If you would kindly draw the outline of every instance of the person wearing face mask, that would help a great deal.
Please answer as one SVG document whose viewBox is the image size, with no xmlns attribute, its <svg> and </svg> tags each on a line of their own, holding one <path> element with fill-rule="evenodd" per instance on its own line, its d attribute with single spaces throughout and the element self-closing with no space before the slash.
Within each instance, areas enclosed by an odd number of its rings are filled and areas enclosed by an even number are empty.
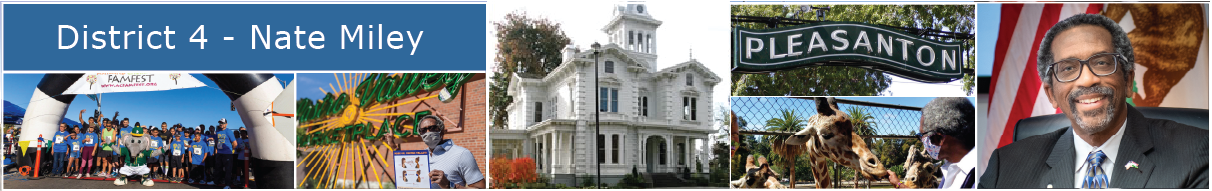
<svg viewBox="0 0 1212 191">
<path fill-rule="evenodd" d="M 455 145 L 450 139 L 444 139 L 443 135 L 445 129 L 443 121 L 435 115 L 428 115 L 420 118 L 418 126 L 422 138 L 430 152 L 430 174 L 431 188 L 452 189 L 450 188 L 461 189 L 471 188 L 474 189 L 481 189 L 485 188 L 485 177 L 479 168 L 473 154 L 467 149 L 463 147 Z"/>
<path fill-rule="evenodd" d="M 922 109 L 922 116 L 917 137 L 921 139 L 924 148 L 930 157 L 936 160 L 944 160 L 940 168 L 943 173 L 938 185 L 940 189 L 973 189 L 977 183 L 976 173 L 977 159 L 977 152 L 971 152 L 975 146 L 975 107 L 968 99 L 957 97 L 941 97 L 933 100 L 925 105 Z M 889 181 L 899 184 L 900 180 L 893 171 L 889 171 Z"/>
</svg>

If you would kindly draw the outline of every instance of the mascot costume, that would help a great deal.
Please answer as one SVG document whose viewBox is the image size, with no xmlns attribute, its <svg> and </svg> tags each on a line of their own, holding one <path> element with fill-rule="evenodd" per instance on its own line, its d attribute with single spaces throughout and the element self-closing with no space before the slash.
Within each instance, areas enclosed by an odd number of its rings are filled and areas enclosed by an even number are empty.
<svg viewBox="0 0 1212 191">
<path fill-rule="evenodd" d="M 125 165 L 119 169 L 120 176 L 115 180 L 114 184 L 120 186 L 126 185 L 128 177 L 137 176 L 142 176 L 147 174 L 151 171 L 146 165 L 148 158 L 161 155 L 161 150 L 152 149 L 149 137 L 144 136 L 144 131 L 143 127 L 134 127 L 131 133 L 124 135 L 121 142 L 117 145 L 112 145 L 112 149 L 120 151 L 120 160 L 125 160 Z M 150 178 L 143 177 L 140 182 L 145 186 L 153 186 L 154 182 Z"/>
</svg>

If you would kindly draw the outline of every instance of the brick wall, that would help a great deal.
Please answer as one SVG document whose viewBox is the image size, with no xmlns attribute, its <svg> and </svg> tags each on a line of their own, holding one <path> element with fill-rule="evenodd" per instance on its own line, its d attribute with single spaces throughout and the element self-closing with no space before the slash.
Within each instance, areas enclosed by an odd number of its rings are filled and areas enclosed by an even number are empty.
<svg viewBox="0 0 1212 191">
<path fill-rule="evenodd" d="M 473 153 L 481 171 L 487 176 L 487 134 L 486 130 L 487 94 L 487 84 L 483 73 L 474 75 L 464 86 L 460 93 L 450 103 L 444 103 L 434 99 L 414 104 L 408 104 L 397 107 L 391 112 L 405 112 L 420 111 L 429 109 L 438 113 L 447 120 L 446 127 L 449 131 L 444 134 L 444 138 L 453 140 L 456 145 L 464 147 Z M 428 148 L 419 137 L 414 137 L 405 138 L 406 142 L 396 150 L 422 150 Z M 460 130 L 457 126 L 461 119 L 463 124 Z M 413 99 L 407 98 L 396 101 L 401 102 Z M 417 97 L 431 96 L 429 94 L 421 94 Z"/>
<path fill-rule="evenodd" d="M 404 113 L 429 110 L 444 118 L 447 131 L 444 138 L 453 140 L 456 145 L 464 147 L 472 152 L 481 171 L 487 176 L 487 141 L 486 134 L 487 90 L 486 75 L 479 72 L 468 80 L 458 94 L 451 102 L 445 103 L 435 98 L 369 113 Z M 427 148 L 419 136 L 414 135 L 393 140 L 384 139 L 364 142 L 370 151 L 363 151 L 360 143 L 355 142 L 326 146 L 299 149 L 306 151 L 321 150 L 327 147 L 329 152 L 322 157 L 313 157 L 305 161 L 299 159 L 300 163 L 313 161 L 319 158 L 330 159 L 328 168 L 320 168 L 319 170 L 334 174 L 337 179 L 368 181 L 380 181 L 390 183 L 396 176 L 393 166 L 382 166 L 381 159 L 391 163 L 392 150 L 423 150 Z M 438 92 L 426 92 L 382 104 L 397 104 L 438 94 Z M 380 120 L 395 120 L 393 116 L 377 116 L 369 118 Z M 372 125 L 379 126 L 380 122 L 371 121 Z M 302 180 L 303 176 L 296 179 Z M 361 166 L 368 168 L 357 168 Z M 325 173 L 316 173 L 320 175 Z"/>
</svg>

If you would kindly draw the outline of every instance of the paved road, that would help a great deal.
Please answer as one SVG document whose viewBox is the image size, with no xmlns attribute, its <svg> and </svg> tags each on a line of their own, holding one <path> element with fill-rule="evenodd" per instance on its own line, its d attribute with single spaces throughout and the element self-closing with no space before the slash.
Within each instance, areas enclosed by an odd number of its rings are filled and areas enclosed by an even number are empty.
<svg viewBox="0 0 1212 191">
<path fill-rule="evenodd" d="M 59 178 L 46 178 L 39 180 L 31 180 L 24 176 L 14 173 L 8 173 L 4 175 L 4 189 L 200 189 L 220 189 L 223 187 L 219 187 L 204 185 L 196 185 L 176 183 L 171 183 L 157 182 L 154 186 L 150 187 L 144 186 L 135 182 L 131 182 L 123 186 L 115 186 L 112 181 L 92 180 L 83 180 Z"/>
</svg>

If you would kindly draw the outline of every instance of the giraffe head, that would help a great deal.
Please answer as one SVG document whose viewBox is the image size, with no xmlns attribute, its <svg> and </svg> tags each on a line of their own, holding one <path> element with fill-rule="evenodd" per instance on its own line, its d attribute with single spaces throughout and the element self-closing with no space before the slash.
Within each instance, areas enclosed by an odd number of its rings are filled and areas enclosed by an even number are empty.
<svg viewBox="0 0 1212 191">
<path fill-rule="evenodd" d="M 925 150 L 918 150 L 915 146 L 911 146 L 906 160 L 903 166 L 905 167 L 905 175 L 903 181 L 905 181 L 905 185 L 910 188 L 936 188 L 940 183 L 938 177 L 943 176 L 938 166 L 936 166 L 928 155 Z"/>
<path fill-rule="evenodd" d="M 875 154 L 871 152 L 862 138 L 856 133 L 848 115 L 839 109 L 833 97 L 818 97 L 814 99 L 817 104 L 817 114 L 809 118 L 807 127 L 787 139 L 786 144 L 795 145 L 805 145 L 811 148 L 813 157 L 826 157 L 841 165 L 855 169 L 867 179 L 876 180 L 887 176 L 887 171 Z"/>
</svg>

